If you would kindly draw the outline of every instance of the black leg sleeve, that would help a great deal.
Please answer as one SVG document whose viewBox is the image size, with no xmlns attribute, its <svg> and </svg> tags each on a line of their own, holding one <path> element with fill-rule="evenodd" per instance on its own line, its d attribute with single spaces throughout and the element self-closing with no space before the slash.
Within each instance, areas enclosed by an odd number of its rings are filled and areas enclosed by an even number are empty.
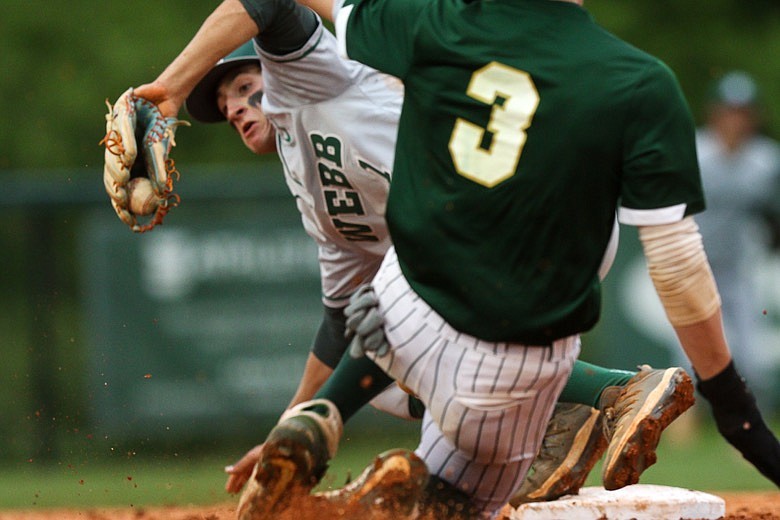
<svg viewBox="0 0 780 520">
<path fill-rule="evenodd" d="M 697 375 L 697 389 L 710 403 L 718 432 L 767 478 L 780 488 L 780 444 L 777 438 L 765 423 L 759 410 L 754 396 L 732 362 L 719 374 L 708 380 L 700 380 Z"/>
</svg>

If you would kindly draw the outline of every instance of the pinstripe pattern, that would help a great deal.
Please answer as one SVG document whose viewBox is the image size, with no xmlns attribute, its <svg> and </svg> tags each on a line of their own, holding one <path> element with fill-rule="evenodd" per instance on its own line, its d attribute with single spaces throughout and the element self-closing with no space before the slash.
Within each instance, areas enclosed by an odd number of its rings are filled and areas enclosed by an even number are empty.
<svg viewBox="0 0 780 520">
<path fill-rule="evenodd" d="M 487 342 L 454 330 L 409 287 L 399 268 L 395 252 L 391 247 L 373 283 L 385 321 L 385 329 L 391 348 L 387 355 L 374 359 L 380 367 L 417 394 L 427 406 L 418 453 L 426 462 L 430 471 L 469 494 L 477 505 L 483 508 L 487 516 L 505 504 L 522 482 L 539 447 L 556 400 L 566 382 L 579 350 L 579 338 L 575 336 L 557 341 L 550 347 L 527 346 L 518 344 Z"/>
</svg>

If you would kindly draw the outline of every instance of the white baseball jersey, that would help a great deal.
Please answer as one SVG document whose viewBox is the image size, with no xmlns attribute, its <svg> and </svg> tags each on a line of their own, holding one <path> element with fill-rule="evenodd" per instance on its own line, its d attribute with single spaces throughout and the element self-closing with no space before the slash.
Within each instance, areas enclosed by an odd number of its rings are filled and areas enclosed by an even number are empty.
<svg viewBox="0 0 780 520">
<path fill-rule="evenodd" d="M 338 58 L 335 37 L 320 24 L 303 48 L 283 56 L 272 55 L 255 46 L 261 59 L 264 84 L 263 111 L 277 130 L 277 147 L 289 189 L 295 197 L 306 231 L 318 244 L 323 301 L 329 307 L 343 307 L 357 287 L 373 278 L 390 243 L 384 216 L 394 156 L 396 133 L 403 96 L 403 87 L 398 80 L 359 63 Z"/>
</svg>

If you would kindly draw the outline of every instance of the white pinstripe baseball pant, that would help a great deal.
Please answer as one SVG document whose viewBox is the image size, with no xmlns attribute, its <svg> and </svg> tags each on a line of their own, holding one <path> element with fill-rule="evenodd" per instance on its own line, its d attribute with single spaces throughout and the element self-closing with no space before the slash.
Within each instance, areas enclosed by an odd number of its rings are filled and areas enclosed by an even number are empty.
<svg viewBox="0 0 780 520">
<path fill-rule="evenodd" d="M 390 347 L 389 353 L 382 357 L 371 356 L 380 367 L 419 396 L 427 408 L 423 422 L 421 441 L 416 451 L 425 461 L 431 472 L 468 494 L 488 518 L 506 503 L 521 484 L 538 450 L 555 403 L 567 380 L 580 349 L 579 335 L 557 341 L 550 347 L 528 346 L 520 344 L 487 342 L 454 330 L 413 291 L 402 274 L 392 247 L 373 282 Z"/>
</svg>

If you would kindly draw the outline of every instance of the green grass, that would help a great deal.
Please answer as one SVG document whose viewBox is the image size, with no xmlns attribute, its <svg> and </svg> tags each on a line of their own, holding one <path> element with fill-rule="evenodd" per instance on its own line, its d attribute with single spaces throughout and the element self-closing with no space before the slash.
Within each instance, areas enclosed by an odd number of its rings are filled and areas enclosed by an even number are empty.
<svg viewBox="0 0 780 520">
<path fill-rule="evenodd" d="M 45 464 L 36 460 L 20 460 L 0 464 L 0 510 L 33 508 L 38 509 L 64 507 L 82 508 L 97 507 L 136 507 L 160 505 L 212 504 L 236 500 L 224 491 L 226 476 L 223 472 L 224 466 L 234 462 L 251 444 L 237 443 L 235 450 L 222 448 L 202 454 L 193 448 L 183 448 L 177 453 L 148 453 L 130 454 L 118 449 L 101 447 L 87 451 L 78 449 L 66 450 L 69 454 L 59 457 L 60 462 Z M 350 475 L 355 476 L 380 452 L 395 447 L 415 448 L 418 426 L 414 423 L 405 424 L 399 429 L 396 422 L 389 430 L 382 428 L 386 421 L 379 421 L 378 426 L 369 432 L 356 435 L 356 427 L 347 428 L 338 453 L 322 483 L 323 487 L 340 487 Z"/>
<path fill-rule="evenodd" d="M 46 467 L 22 466 L 0 469 L 0 509 L 14 509 L 68 507 L 80 508 L 85 507 L 116 506 L 122 507 L 179 504 L 203 504 L 223 502 L 230 498 L 222 489 L 224 482 L 221 472 L 224 462 L 217 458 L 204 457 L 196 459 L 163 462 L 152 460 L 123 460 L 116 463 L 103 462 L 75 467 L 64 465 Z"/>
<path fill-rule="evenodd" d="M 0 509 L 16 509 L 66 507 L 135 507 L 161 505 L 212 504 L 235 500 L 222 490 L 226 479 L 221 469 L 246 448 L 242 445 L 230 454 L 134 456 L 99 457 L 94 460 L 43 466 L 35 462 L 22 461 L 0 467 Z M 659 462 L 643 474 L 642 483 L 659 484 L 709 491 L 744 490 L 776 490 L 774 486 L 751 466 L 710 427 L 705 425 L 692 434 L 673 428 L 665 433 L 658 451 Z M 326 487 L 341 486 L 350 474 L 356 476 L 377 453 L 393 447 L 413 448 L 416 443 L 416 429 L 411 426 L 394 433 L 379 429 L 361 433 L 348 429 L 339 452 L 323 482 Z M 600 466 L 596 466 L 585 485 L 599 485 Z"/>
</svg>

